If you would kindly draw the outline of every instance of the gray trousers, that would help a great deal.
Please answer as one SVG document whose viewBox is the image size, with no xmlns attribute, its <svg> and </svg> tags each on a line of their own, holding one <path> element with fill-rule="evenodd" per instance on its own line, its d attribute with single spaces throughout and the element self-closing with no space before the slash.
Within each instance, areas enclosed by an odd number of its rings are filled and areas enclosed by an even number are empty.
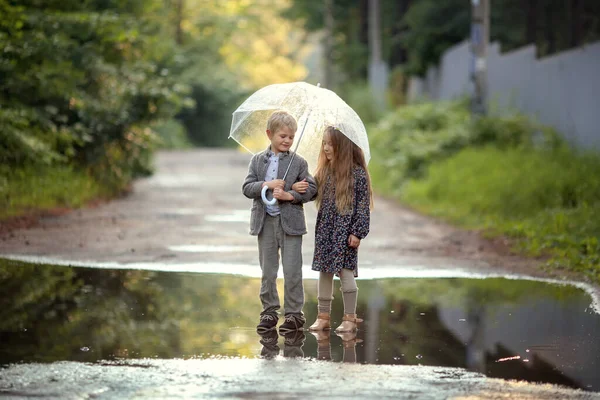
<svg viewBox="0 0 600 400">
<path fill-rule="evenodd" d="M 273 217 L 267 213 L 263 228 L 258 237 L 259 258 L 262 274 L 260 297 L 263 309 L 261 315 L 269 314 L 277 317 L 280 308 L 280 304 L 276 281 L 279 268 L 279 256 L 281 252 L 284 280 L 284 311 L 286 316 L 291 314 L 303 319 L 304 291 L 302 277 L 302 235 L 289 235 L 284 232 L 281 223 L 280 216 Z"/>
</svg>

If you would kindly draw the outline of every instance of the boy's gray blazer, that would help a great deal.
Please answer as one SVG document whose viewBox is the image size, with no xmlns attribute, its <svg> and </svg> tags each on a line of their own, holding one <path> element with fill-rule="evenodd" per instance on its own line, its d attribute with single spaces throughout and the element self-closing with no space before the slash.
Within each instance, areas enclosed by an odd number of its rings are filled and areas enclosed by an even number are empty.
<svg viewBox="0 0 600 400">
<path fill-rule="evenodd" d="M 305 159 L 296 153 L 285 181 L 284 190 L 295 196 L 293 201 L 279 201 L 281 221 L 283 229 L 288 235 L 302 235 L 307 233 L 303 204 L 315 199 L 317 192 L 317 186 L 315 181 L 308 171 L 308 165 Z M 247 175 L 242 186 L 242 191 L 245 196 L 253 200 L 250 222 L 250 235 L 259 235 L 263 228 L 266 212 L 265 206 L 261 198 L 261 191 L 269 161 L 269 148 L 254 155 L 250 162 Z M 277 180 L 282 178 L 291 160 L 292 152 L 281 153 L 278 168 Z M 304 179 L 310 184 L 305 194 L 301 194 L 291 189 L 293 184 Z"/>
</svg>

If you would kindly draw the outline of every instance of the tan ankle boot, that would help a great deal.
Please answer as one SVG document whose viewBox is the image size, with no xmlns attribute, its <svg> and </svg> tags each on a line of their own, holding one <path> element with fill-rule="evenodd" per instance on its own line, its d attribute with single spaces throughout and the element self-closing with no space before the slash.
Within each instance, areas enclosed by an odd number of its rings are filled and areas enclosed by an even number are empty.
<svg viewBox="0 0 600 400">
<path fill-rule="evenodd" d="M 319 313 L 315 322 L 309 327 L 309 331 L 318 331 L 329 330 L 330 328 L 330 315 L 327 313 Z"/>
<path fill-rule="evenodd" d="M 335 332 L 353 332 L 357 330 L 357 327 L 358 323 L 363 322 L 363 320 L 359 318 L 356 317 L 356 314 L 345 314 L 342 320 L 343 321 L 338 328 L 336 328 Z"/>
<path fill-rule="evenodd" d="M 364 342 L 362 341 L 364 340 L 357 338 L 357 333 L 356 331 L 350 332 L 343 332 L 335 331 L 336 335 L 342 339 L 342 343 L 344 348 L 347 348 L 354 347 L 356 344 Z"/>
</svg>

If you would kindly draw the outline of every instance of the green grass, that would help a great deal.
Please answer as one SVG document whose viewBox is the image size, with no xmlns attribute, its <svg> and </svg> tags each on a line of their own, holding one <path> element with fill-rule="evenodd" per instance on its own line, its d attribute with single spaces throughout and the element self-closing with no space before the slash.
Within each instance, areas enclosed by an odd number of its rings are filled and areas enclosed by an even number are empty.
<svg viewBox="0 0 600 400">
<path fill-rule="evenodd" d="M 541 150 L 512 148 L 503 150 L 490 146 L 482 148 L 467 148 L 449 158 L 430 164 L 425 178 L 409 180 L 403 187 L 400 198 L 405 203 L 425 213 L 440 217 L 468 228 L 485 229 L 492 235 L 506 235 L 514 239 L 517 248 L 530 255 L 550 255 L 549 267 L 576 271 L 585 275 L 595 282 L 600 284 L 600 156 L 591 154 L 578 154 L 564 147 L 553 150 Z"/>
<path fill-rule="evenodd" d="M 28 167 L 12 170 L 6 168 L 0 169 L 0 220 L 12 217 L 59 207 L 77 208 L 92 200 L 110 195 L 110 191 L 102 187 L 84 171 L 76 170 L 72 167 L 63 165 L 55 165 L 51 166 L 44 166 Z"/>
</svg>

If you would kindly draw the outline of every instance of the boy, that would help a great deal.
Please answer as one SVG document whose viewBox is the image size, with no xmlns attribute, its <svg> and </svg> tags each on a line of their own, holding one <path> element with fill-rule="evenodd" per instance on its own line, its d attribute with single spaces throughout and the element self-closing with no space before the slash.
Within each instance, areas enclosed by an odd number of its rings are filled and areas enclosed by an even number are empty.
<svg viewBox="0 0 600 400">
<path fill-rule="evenodd" d="M 242 186 L 243 195 L 253 200 L 250 222 L 250 234 L 258 237 L 259 260 L 262 272 L 260 295 L 263 310 L 260 315 L 260 321 L 257 327 L 259 333 L 274 330 L 278 322 L 278 312 L 280 305 L 276 282 L 279 266 L 279 252 L 281 251 L 284 279 L 284 322 L 279 329 L 282 334 L 303 329 L 305 319 L 302 310 L 304 302 L 304 294 L 302 278 L 302 235 L 307 234 L 303 204 L 314 199 L 317 192 L 317 187 L 313 177 L 309 174 L 307 161 L 297 154 L 294 157 L 285 180 L 281 179 L 290 164 L 292 156 L 290 151 L 297 128 L 297 123 L 293 116 L 283 111 L 276 111 L 268 119 L 266 132 L 271 144 L 267 149 L 253 156 L 250 162 L 248 174 Z M 266 186 L 273 191 L 273 197 L 279 201 L 272 206 L 263 204 L 261 197 L 262 186 Z"/>
</svg>

